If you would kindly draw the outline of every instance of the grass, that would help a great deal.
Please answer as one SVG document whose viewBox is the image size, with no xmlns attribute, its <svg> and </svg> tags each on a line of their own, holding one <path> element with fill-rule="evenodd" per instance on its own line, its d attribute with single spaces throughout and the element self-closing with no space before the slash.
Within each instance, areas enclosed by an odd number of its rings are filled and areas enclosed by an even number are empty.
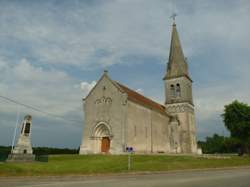
<svg viewBox="0 0 250 187">
<path fill-rule="evenodd" d="M 49 162 L 45 163 L 41 162 L 27 163 L 4 163 L 0 164 L 0 176 L 38 176 L 61 175 L 75 175 L 92 174 L 115 173 L 142 171 L 168 171 L 175 170 L 192 169 L 215 168 L 227 167 L 244 166 L 250 166 L 250 157 L 239 157 L 235 156 L 227 158 L 206 158 L 202 157 L 182 156 L 151 155 L 132 155 L 132 166 L 130 171 L 127 171 L 127 163 L 128 157 L 125 155 L 121 155 L 117 156 L 113 155 L 82 155 L 84 156 L 76 155 L 60 155 L 56 156 L 49 156 Z"/>
</svg>

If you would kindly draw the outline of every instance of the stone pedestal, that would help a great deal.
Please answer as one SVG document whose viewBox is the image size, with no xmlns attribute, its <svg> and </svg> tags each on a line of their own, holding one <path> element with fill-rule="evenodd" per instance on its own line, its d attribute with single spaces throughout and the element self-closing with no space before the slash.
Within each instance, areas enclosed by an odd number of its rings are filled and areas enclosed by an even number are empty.
<svg viewBox="0 0 250 187">
<path fill-rule="evenodd" d="M 24 134 L 21 134 L 18 140 L 17 144 L 14 148 L 12 152 L 12 154 L 32 154 L 33 152 L 31 144 L 30 136 L 26 134 L 22 135 Z"/>
<path fill-rule="evenodd" d="M 9 153 L 8 159 L 5 161 L 10 162 L 31 162 L 35 161 L 35 155 L 31 154 L 19 154 L 11 153 L 10 155 Z"/>
</svg>

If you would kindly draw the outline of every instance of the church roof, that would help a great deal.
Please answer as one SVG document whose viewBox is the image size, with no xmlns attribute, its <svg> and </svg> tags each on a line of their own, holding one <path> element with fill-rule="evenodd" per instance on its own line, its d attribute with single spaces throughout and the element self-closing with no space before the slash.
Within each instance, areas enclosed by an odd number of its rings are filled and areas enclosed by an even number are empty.
<svg viewBox="0 0 250 187">
<path fill-rule="evenodd" d="M 180 77 L 181 76 L 185 76 L 191 80 L 188 73 L 188 66 L 182 50 L 181 44 L 178 33 L 176 28 L 176 24 L 174 23 L 172 27 L 172 32 L 170 48 L 169 59 L 167 68 L 167 72 L 164 78 L 165 79 Z"/>
<path fill-rule="evenodd" d="M 162 105 L 146 97 L 131 89 L 126 86 L 125 86 L 120 83 L 115 81 L 116 84 L 126 93 L 127 93 L 128 99 L 136 103 L 140 104 L 149 108 L 157 111 L 165 115 L 168 115 L 165 110 L 165 106 Z"/>
</svg>

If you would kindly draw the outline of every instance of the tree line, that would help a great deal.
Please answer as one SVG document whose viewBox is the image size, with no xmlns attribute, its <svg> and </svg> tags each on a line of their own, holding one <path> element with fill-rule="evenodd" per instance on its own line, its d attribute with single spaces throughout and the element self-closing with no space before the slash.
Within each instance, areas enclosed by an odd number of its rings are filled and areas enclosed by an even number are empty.
<svg viewBox="0 0 250 187">
<path fill-rule="evenodd" d="M 240 151 L 239 149 L 240 145 L 240 141 L 239 143 L 236 139 L 229 137 L 221 136 L 217 134 L 215 134 L 211 137 L 206 137 L 205 141 L 198 141 L 198 145 L 202 150 L 202 152 L 208 154 L 225 153 L 239 153 Z"/>
<path fill-rule="evenodd" d="M 38 155 L 45 155 L 62 154 L 78 154 L 79 150 L 79 148 L 77 149 L 61 148 L 42 147 L 36 147 L 32 148 L 33 150 L 33 154 Z M 0 153 L 3 154 L 9 154 L 11 151 L 11 146 L 0 146 Z"/>
<path fill-rule="evenodd" d="M 215 134 L 211 137 L 207 137 L 205 141 L 199 141 L 198 144 L 202 149 L 203 153 L 237 153 L 240 155 L 246 154 L 250 154 L 250 107 L 248 104 L 240 102 L 236 100 L 229 104 L 224 106 L 224 111 L 222 115 L 221 116 L 223 119 L 224 124 L 227 129 L 228 129 L 230 133 L 230 137 L 226 137 Z"/>
</svg>

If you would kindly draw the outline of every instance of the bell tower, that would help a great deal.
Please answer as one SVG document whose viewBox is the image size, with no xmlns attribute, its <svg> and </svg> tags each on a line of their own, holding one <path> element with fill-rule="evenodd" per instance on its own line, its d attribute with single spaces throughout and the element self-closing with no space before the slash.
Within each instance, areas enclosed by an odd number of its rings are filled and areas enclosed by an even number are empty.
<svg viewBox="0 0 250 187">
<path fill-rule="evenodd" d="M 167 66 L 166 73 L 163 79 L 165 83 L 165 100 L 166 112 L 176 117 L 179 124 L 178 130 L 179 136 L 180 148 L 180 152 L 185 153 L 197 153 L 196 132 L 195 118 L 193 101 L 192 92 L 192 80 L 189 75 L 188 68 L 187 60 L 184 56 L 177 30 L 175 21 L 172 26 L 172 33 L 171 40 L 169 57 Z"/>
</svg>

